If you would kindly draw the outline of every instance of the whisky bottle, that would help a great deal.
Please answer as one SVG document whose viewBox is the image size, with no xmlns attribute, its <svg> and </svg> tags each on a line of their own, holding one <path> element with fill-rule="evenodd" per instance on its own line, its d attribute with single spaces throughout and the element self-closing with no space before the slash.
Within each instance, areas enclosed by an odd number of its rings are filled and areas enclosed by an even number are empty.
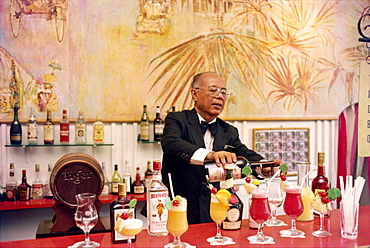
<svg viewBox="0 0 370 248">
<path fill-rule="evenodd" d="M 35 200 L 39 200 L 43 198 L 43 183 L 40 178 L 39 175 L 40 169 L 40 165 L 38 164 L 35 165 L 36 178 L 33 180 L 32 185 L 32 198 Z"/>
<path fill-rule="evenodd" d="M 154 141 L 160 141 L 163 135 L 164 123 L 160 116 L 160 108 L 158 105 L 156 108 L 156 117 L 154 121 Z"/>
<path fill-rule="evenodd" d="M 140 140 L 148 142 L 150 137 L 150 133 L 149 129 L 150 123 L 147 112 L 147 105 L 143 105 L 143 110 L 142 117 L 140 123 Z"/>
<path fill-rule="evenodd" d="M 144 174 L 144 183 L 147 190 L 150 186 L 152 181 L 153 173 L 151 169 L 151 161 L 147 161 L 147 169 Z"/>
<path fill-rule="evenodd" d="M 17 187 L 18 197 L 20 201 L 29 201 L 31 196 L 31 186 L 27 183 L 26 170 L 22 170 L 22 183 Z"/>
<path fill-rule="evenodd" d="M 118 193 L 118 184 L 121 183 L 122 183 L 122 178 L 119 173 L 118 168 L 118 164 L 115 164 L 114 167 L 114 172 L 111 178 L 111 188 L 112 194 L 113 194 L 117 195 Z"/>
<path fill-rule="evenodd" d="M 17 183 L 15 177 L 14 167 L 14 163 L 10 163 L 9 177 L 6 183 L 6 200 L 9 201 L 16 201 L 17 199 Z"/>
<path fill-rule="evenodd" d="M 153 180 L 151 185 L 147 192 L 146 203 L 147 201 L 147 231 L 150 236 L 166 236 L 168 233 L 168 229 L 167 231 L 166 226 L 168 215 L 168 211 L 165 205 L 165 201 L 168 196 L 168 189 L 162 181 L 161 168 L 161 161 L 153 161 Z"/>
<path fill-rule="evenodd" d="M 46 122 L 44 124 L 44 144 L 53 144 L 54 142 L 54 123 L 52 121 L 51 110 L 47 110 L 47 115 Z"/>
<path fill-rule="evenodd" d="M 70 127 L 69 121 L 67 117 L 67 110 L 64 109 L 62 119 L 60 123 L 60 142 L 63 143 L 69 143 L 70 130 L 69 126 Z"/>
<path fill-rule="evenodd" d="M 239 197 L 236 193 L 234 189 L 233 172 L 234 168 L 233 164 L 229 164 L 225 166 L 225 181 L 220 183 L 220 187 L 226 189 L 230 192 L 231 197 L 229 199 L 229 209 L 227 212 L 227 216 L 223 223 L 221 225 L 221 229 L 226 230 L 236 230 L 240 229 L 242 224 L 243 208 L 243 203 Z"/>
<path fill-rule="evenodd" d="M 126 197 L 126 185 L 123 183 L 119 183 L 118 186 L 118 198 L 110 203 L 110 215 L 111 235 L 111 239 L 113 243 L 127 243 L 127 237 L 122 235 L 117 232 L 114 228 L 115 227 L 117 218 L 119 218 L 122 213 L 127 213 L 129 214 L 129 218 L 135 218 L 135 208 L 129 208 L 128 203 L 130 202 Z M 132 236 L 131 239 L 132 242 L 136 241 L 136 236 Z"/>
<path fill-rule="evenodd" d="M 133 189 L 133 193 L 136 194 L 143 194 L 145 192 L 145 188 L 144 184 L 141 180 L 140 171 L 140 167 L 137 167 L 136 170 L 136 179 L 133 183 L 132 187 Z"/>
<path fill-rule="evenodd" d="M 97 119 L 93 124 L 93 142 L 96 144 L 105 142 L 104 141 L 104 125 L 102 121 L 101 122 L 100 117 L 98 114 Z"/>
<path fill-rule="evenodd" d="M 47 175 L 48 175 L 45 181 L 44 192 L 44 197 L 47 199 L 53 199 L 53 195 L 50 187 L 50 180 L 52 168 L 52 164 L 50 162 L 48 165 L 48 171 Z"/>
<path fill-rule="evenodd" d="M 83 115 L 82 111 L 79 111 L 79 116 L 76 121 L 75 126 L 75 143 L 78 144 L 86 144 L 86 122 L 83 116 Z"/>
<path fill-rule="evenodd" d="M 18 106 L 14 106 L 14 115 L 13 120 L 11 124 L 10 131 L 10 143 L 13 144 L 21 144 L 22 142 L 22 128 L 18 118 Z"/>
<path fill-rule="evenodd" d="M 102 162 L 102 167 L 104 178 L 104 185 L 103 189 L 101 193 L 101 196 L 107 196 L 109 195 L 111 191 L 110 188 L 110 184 L 111 184 L 108 178 L 107 179 L 106 170 L 105 162 Z"/>
<path fill-rule="evenodd" d="M 330 182 L 326 176 L 325 175 L 325 154 L 323 153 L 318 153 L 318 161 L 317 176 L 313 179 L 311 188 L 314 194 L 316 189 L 321 189 L 326 191 L 331 188 L 331 186 Z"/>
<path fill-rule="evenodd" d="M 38 128 L 37 119 L 36 119 L 34 107 L 31 107 L 30 110 L 30 115 L 28 120 L 27 129 L 27 141 L 29 145 L 35 145 L 37 144 L 38 136 Z"/>
</svg>

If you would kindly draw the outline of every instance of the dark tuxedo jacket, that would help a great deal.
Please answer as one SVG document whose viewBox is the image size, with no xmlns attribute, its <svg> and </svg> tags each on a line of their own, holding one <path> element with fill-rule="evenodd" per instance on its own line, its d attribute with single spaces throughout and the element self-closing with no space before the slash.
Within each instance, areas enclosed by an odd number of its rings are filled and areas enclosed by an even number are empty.
<svg viewBox="0 0 370 248">
<path fill-rule="evenodd" d="M 192 156 L 197 149 L 205 147 L 203 136 L 201 132 L 199 119 L 196 110 L 192 109 L 191 111 L 187 110 L 180 112 L 170 112 L 167 116 L 165 122 L 164 134 L 161 141 L 163 151 L 162 172 L 163 181 L 169 188 L 168 173 L 171 173 L 172 182 L 175 195 L 179 195 L 188 199 L 188 209 L 187 211 L 189 224 L 200 222 L 203 223 L 212 221 L 209 214 L 210 194 L 209 189 L 201 182 L 205 181 L 205 167 L 202 165 L 194 165 L 189 163 Z M 218 125 L 217 132 L 214 137 L 213 151 L 219 151 L 224 150 L 225 144 L 236 148 L 232 151 L 238 156 L 242 156 L 251 161 L 258 161 L 264 158 L 241 143 L 237 129 L 219 118 L 217 118 Z"/>
</svg>

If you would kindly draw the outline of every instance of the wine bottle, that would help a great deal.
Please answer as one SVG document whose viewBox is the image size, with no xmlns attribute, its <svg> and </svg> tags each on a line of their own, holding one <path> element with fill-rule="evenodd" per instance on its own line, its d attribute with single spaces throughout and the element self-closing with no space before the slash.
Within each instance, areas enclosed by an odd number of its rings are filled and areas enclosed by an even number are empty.
<svg viewBox="0 0 370 248">
<path fill-rule="evenodd" d="M 240 229 L 242 224 L 243 208 L 243 203 L 239 197 L 236 193 L 234 189 L 233 172 L 234 168 L 233 164 L 229 164 L 225 166 L 225 181 L 224 181 L 220 183 L 220 187 L 226 189 L 230 192 L 231 197 L 229 199 L 229 209 L 227 212 L 227 216 L 223 223 L 221 225 L 221 229 L 226 230 L 236 230 Z"/>
<path fill-rule="evenodd" d="M 13 144 L 21 144 L 22 142 L 22 128 L 18 118 L 18 106 L 14 106 L 14 115 L 13 120 L 11 124 L 10 131 L 10 143 Z"/>
<path fill-rule="evenodd" d="M 33 180 L 32 185 L 32 198 L 35 200 L 39 200 L 43 198 L 43 183 L 39 176 L 40 167 L 39 164 L 36 164 L 35 166 L 36 178 Z"/>
<path fill-rule="evenodd" d="M 161 161 L 153 161 L 153 179 L 152 183 L 150 187 L 147 191 L 146 204 L 147 202 L 147 231 L 150 236 L 166 236 L 168 233 L 168 229 L 167 231 L 166 226 L 168 215 L 168 211 L 165 206 L 165 201 L 168 196 L 168 188 L 164 185 L 162 181 L 161 168 Z"/>
<path fill-rule="evenodd" d="M 17 183 L 15 177 L 14 167 L 14 163 L 10 163 L 9 177 L 6 183 L 6 200 L 9 201 L 16 201 L 17 199 Z"/>
<path fill-rule="evenodd" d="M 140 167 L 137 167 L 136 170 L 136 179 L 133 183 L 133 193 L 136 194 L 143 194 L 145 192 L 145 188 L 144 184 L 141 180 L 140 171 Z"/>
<path fill-rule="evenodd" d="M 160 141 L 163 135 L 164 123 L 160 116 L 160 108 L 158 105 L 156 108 L 156 117 L 154 121 L 154 141 Z"/>
<path fill-rule="evenodd" d="M 152 181 L 153 173 L 151 169 L 151 161 L 147 161 L 147 169 L 144 174 L 144 183 L 147 190 L 150 186 Z"/>
<path fill-rule="evenodd" d="M 93 142 L 96 144 L 105 142 L 104 141 L 104 125 L 102 121 L 100 120 L 100 116 L 98 115 L 96 120 L 93 124 Z"/>
<path fill-rule="evenodd" d="M 50 162 L 48 165 L 48 171 L 47 175 L 48 175 L 45 181 L 44 188 L 45 192 L 44 193 L 44 197 L 47 199 L 53 199 L 53 195 L 50 187 L 50 179 L 51 175 L 52 165 Z"/>
<path fill-rule="evenodd" d="M 86 144 L 86 122 L 83 116 L 83 115 L 82 111 L 79 111 L 79 116 L 76 121 L 75 126 L 75 143 L 78 144 Z"/>
<path fill-rule="evenodd" d="M 109 195 L 111 191 L 110 188 L 110 184 L 111 184 L 108 178 L 107 179 L 106 170 L 105 162 L 102 162 L 102 167 L 104 179 L 104 186 L 102 192 L 101 191 L 101 196 L 107 196 Z"/>
<path fill-rule="evenodd" d="M 47 112 L 47 116 L 46 121 L 44 124 L 44 144 L 54 144 L 54 124 L 52 121 L 51 110 L 48 109 Z"/>
<path fill-rule="evenodd" d="M 122 178 L 119 173 L 118 168 L 118 164 L 115 164 L 114 167 L 114 172 L 111 179 L 111 188 L 112 194 L 113 194 L 117 195 L 118 193 L 118 184 L 121 183 L 122 183 Z"/>
<path fill-rule="evenodd" d="M 63 113 L 61 122 L 60 123 L 60 142 L 63 143 L 69 143 L 70 129 L 69 121 L 67 117 L 67 110 L 63 109 Z"/>
<path fill-rule="evenodd" d="M 132 181 L 131 175 L 129 162 L 126 160 L 125 159 L 124 171 L 123 178 L 126 185 L 126 193 L 129 194 L 131 193 L 131 189 Z"/>
<path fill-rule="evenodd" d="M 147 112 L 147 105 L 143 105 L 143 110 L 142 117 L 140 123 L 140 140 L 143 141 L 149 141 L 150 136 L 150 132 L 149 129 L 150 123 Z"/>
<path fill-rule="evenodd" d="M 110 203 L 110 215 L 111 235 L 111 239 L 113 243 L 127 243 L 127 237 L 122 235 L 117 232 L 114 228 L 115 227 L 117 218 L 119 218 L 122 213 L 127 213 L 129 214 L 129 218 L 135 218 L 135 208 L 133 208 L 129 209 L 128 203 L 130 202 L 126 197 L 126 185 L 123 183 L 119 183 L 118 186 L 118 198 Z M 136 236 L 132 236 L 131 239 L 132 242 L 136 241 Z"/>
<path fill-rule="evenodd" d="M 28 120 L 27 129 L 27 141 L 29 145 L 35 145 L 37 144 L 38 136 L 38 126 L 37 121 L 34 110 L 34 107 L 31 107 L 30 110 L 30 115 Z"/>
<path fill-rule="evenodd" d="M 313 179 L 311 188 L 314 194 L 316 190 L 317 189 L 321 189 L 326 191 L 331 188 L 331 184 L 327 177 L 325 175 L 325 162 L 324 164 L 325 158 L 325 154 L 323 153 L 318 153 L 318 161 L 317 176 Z"/>
<path fill-rule="evenodd" d="M 22 182 L 17 188 L 18 193 L 18 197 L 20 201 L 29 201 L 31 196 L 31 187 L 27 182 L 26 170 L 22 170 Z"/>
</svg>

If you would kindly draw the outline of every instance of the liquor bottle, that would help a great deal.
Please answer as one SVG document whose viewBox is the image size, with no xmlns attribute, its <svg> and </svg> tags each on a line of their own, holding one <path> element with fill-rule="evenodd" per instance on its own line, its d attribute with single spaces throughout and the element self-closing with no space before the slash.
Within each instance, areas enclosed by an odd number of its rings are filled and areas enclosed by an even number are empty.
<svg viewBox="0 0 370 248">
<path fill-rule="evenodd" d="M 132 179 L 130 169 L 129 163 L 126 159 L 125 161 L 124 170 L 123 178 L 126 185 L 126 192 L 127 194 L 131 193 L 132 189 L 131 191 Z"/>
<path fill-rule="evenodd" d="M 18 197 L 20 201 L 26 201 L 30 200 L 31 194 L 31 186 L 27 183 L 26 170 L 22 170 L 22 182 L 17 188 L 18 193 Z"/>
<path fill-rule="evenodd" d="M 17 199 L 17 183 L 15 177 L 14 167 L 14 163 L 10 163 L 9 177 L 6 183 L 6 200 L 9 201 L 16 201 Z"/>
<path fill-rule="evenodd" d="M 147 105 L 143 105 L 143 110 L 142 117 L 140 123 L 140 140 L 143 141 L 149 141 L 150 136 L 150 132 L 149 129 L 150 123 L 147 112 Z"/>
<path fill-rule="evenodd" d="M 37 144 L 38 136 L 38 126 L 37 121 L 34 110 L 34 107 L 31 107 L 30 110 L 30 115 L 28 120 L 27 129 L 27 141 L 29 145 L 35 145 Z"/>
<path fill-rule="evenodd" d="M 128 203 L 130 202 L 126 197 L 126 185 L 123 183 L 119 183 L 118 186 L 118 198 L 110 203 L 110 215 L 111 235 L 111 239 L 113 243 L 127 243 L 127 237 L 124 236 L 118 233 L 114 228 L 115 227 L 117 218 L 123 213 L 127 213 L 129 214 L 129 218 L 135 218 L 135 208 L 133 208 L 129 209 Z M 132 236 L 131 239 L 132 242 L 136 241 L 136 236 Z"/>
<path fill-rule="evenodd" d="M 147 192 L 146 203 L 147 201 L 147 231 L 150 236 L 166 236 L 168 233 L 166 226 L 168 215 L 168 211 L 165 206 L 165 201 L 168 196 L 168 188 L 164 185 L 162 181 L 161 168 L 161 161 L 153 161 L 153 180 L 151 185 Z"/>
<path fill-rule="evenodd" d="M 32 185 L 32 198 L 35 200 L 39 200 L 43 198 L 43 183 L 41 179 L 39 177 L 40 165 L 38 164 L 35 165 L 36 178 L 33 180 Z"/>
<path fill-rule="evenodd" d="M 10 131 L 10 143 L 13 144 L 21 144 L 22 142 L 22 128 L 18 118 L 18 106 L 14 106 L 14 116 L 13 120 L 11 124 Z"/>
<path fill-rule="evenodd" d="M 46 122 L 44 124 L 44 144 L 53 144 L 54 142 L 54 123 L 52 121 L 51 110 L 47 110 L 47 115 Z"/>
<path fill-rule="evenodd" d="M 324 164 L 325 158 L 325 154 L 323 153 L 318 153 L 318 161 L 317 176 L 313 179 L 311 188 L 314 194 L 316 189 L 322 189 L 326 191 L 331 188 L 331 185 L 328 179 L 325 175 L 325 162 Z"/>
<path fill-rule="evenodd" d="M 147 161 L 147 170 L 145 171 L 144 182 L 144 183 L 147 190 L 150 186 L 152 181 L 153 173 L 151 169 L 151 161 Z"/>
<path fill-rule="evenodd" d="M 86 144 L 86 122 L 83 116 L 83 115 L 82 111 L 79 111 L 79 116 L 76 121 L 75 126 L 75 143 L 78 144 Z"/>
<path fill-rule="evenodd" d="M 121 183 L 122 183 L 122 178 L 119 173 L 118 168 L 118 164 L 115 164 L 114 167 L 114 172 L 111 178 L 111 188 L 112 194 L 113 194 L 117 195 L 118 193 L 118 184 Z"/>
<path fill-rule="evenodd" d="M 60 142 L 63 143 L 67 143 L 69 142 L 70 130 L 69 126 L 69 121 L 67 117 L 67 110 L 63 109 L 63 114 L 62 119 L 60 123 Z"/>
<path fill-rule="evenodd" d="M 95 144 L 99 143 L 103 143 L 104 141 L 104 125 L 102 121 L 101 122 L 100 117 L 98 114 L 97 119 L 93 124 L 93 141 Z"/>
<path fill-rule="evenodd" d="M 160 108 L 158 105 L 156 108 L 156 117 L 154 121 L 154 141 L 160 141 L 163 135 L 164 123 L 160 116 Z"/>
<path fill-rule="evenodd" d="M 233 172 L 234 168 L 233 164 L 229 164 L 225 166 L 225 181 L 220 183 L 220 187 L 226 189 L 230 192 L 231 196 L 229 200 L 229 209 L 227 212 L 227 216 L 223 223 L 221 225 L 221 229 L 226 230 L 236 230 L 240 229 L 242 224 L 243 208 L 243 203 L 239 197 L 234 190 Z"/>
<path fill-rule="evenodd" d="M 144 184 L 141 180 L 140 171 L 140 167 L 137 167 L 136 170 L 136 179 L 133 183 L 132 185 L 134 195 L 135 194 L 141 194 L 145 192 L 145 188 Z"/>
<path fill-rule="evenodd" d="M 102 162 L 102 167 L 104 178 L 104 185 L 103 189 L 101 193 L 101 196 L 107 196 L 109 195 L 111 191 L 110 190 L 110 182 L 108 178 L 107 179 L 106 170 L 105 162 Z"/>
<path fill-rule="evenodd" d="M 53 199 L 53 195 L 50 187 L 50 180 L 52 168 L 52 164 L 50 162 L 48 165 L 48 172 L 47 176 L 48 175 L 45 181 L 44 187 L 45 191 L 44 197 L 47 199 Z"/>
</svg>

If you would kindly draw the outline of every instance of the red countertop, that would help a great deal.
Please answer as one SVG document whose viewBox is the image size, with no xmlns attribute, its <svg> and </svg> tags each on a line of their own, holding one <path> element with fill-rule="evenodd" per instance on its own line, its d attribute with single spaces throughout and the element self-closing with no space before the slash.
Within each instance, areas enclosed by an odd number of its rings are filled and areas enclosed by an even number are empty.
<svg viewBox="0 0 370 248">
<path fill-rule="evenodd" d="M 370 244 L 370 237 L 369 233 L 370 227 L 370 206 L 360 206 L 359 229 L 359 235 L 357 240 L 349 240 L 341 238 L 340 231 L 340 213 L 339 208 L 333 211 L 331 217 L 325 219 L 325 228 L 334 235 L 327 238 L 320 238 L 314 237 L 310 232 L 319 229 L 319 218 L 315 218 L 315 220 L 310 222 L 297 222 L 297 228 L 306 232 L 306 238 L 296 238 L 298 239 L 280 237 L 279 231 L 290 227 L 290 219 L 286 216 L 278 216 L 278 218 L 284 220 L 289 226 L 277 227 L 263 227 L 264 234 L 274 237 L 275 245 L 251 245 L 246 237 L 256 234 L 257 230 L 248 228 L 248 220 L 243 220 L 243 225 L 241 230 L 235 231 L 223 231 L 222 234 L 233 238 L 236 244 L 224 246 L 213 246 L 216 247 L 244 247 L 248 246 L 253 247 L 368 247 Z M 67 247 L 84 239 L 84 235 L 77 235 L 73 236 L 67 236 L 19 241 L 5 242 L 0 243 L 0 248 L 15 247 L 13 248 L 26 247 Z M 205 224 L 189 225 L 188 231 L 182 236 L 182 240 L 198 247 L 212 247 L 205 239 L 216 234 L 216 228 L 215 223 L 207 223 Z M 173 241 L 173 237 L 169 235 L 165 237 L 150 237 L 144 229 L 137 237 L 137 241 L 131 247 L 162 247 L 166 244 Z M 100 243 L 102 247 L 127 247 L 127 244 L 112 244 L 110 238 L 110 233 L 99 233 L 91 234 L 90 239 Z"/>
</svg>

